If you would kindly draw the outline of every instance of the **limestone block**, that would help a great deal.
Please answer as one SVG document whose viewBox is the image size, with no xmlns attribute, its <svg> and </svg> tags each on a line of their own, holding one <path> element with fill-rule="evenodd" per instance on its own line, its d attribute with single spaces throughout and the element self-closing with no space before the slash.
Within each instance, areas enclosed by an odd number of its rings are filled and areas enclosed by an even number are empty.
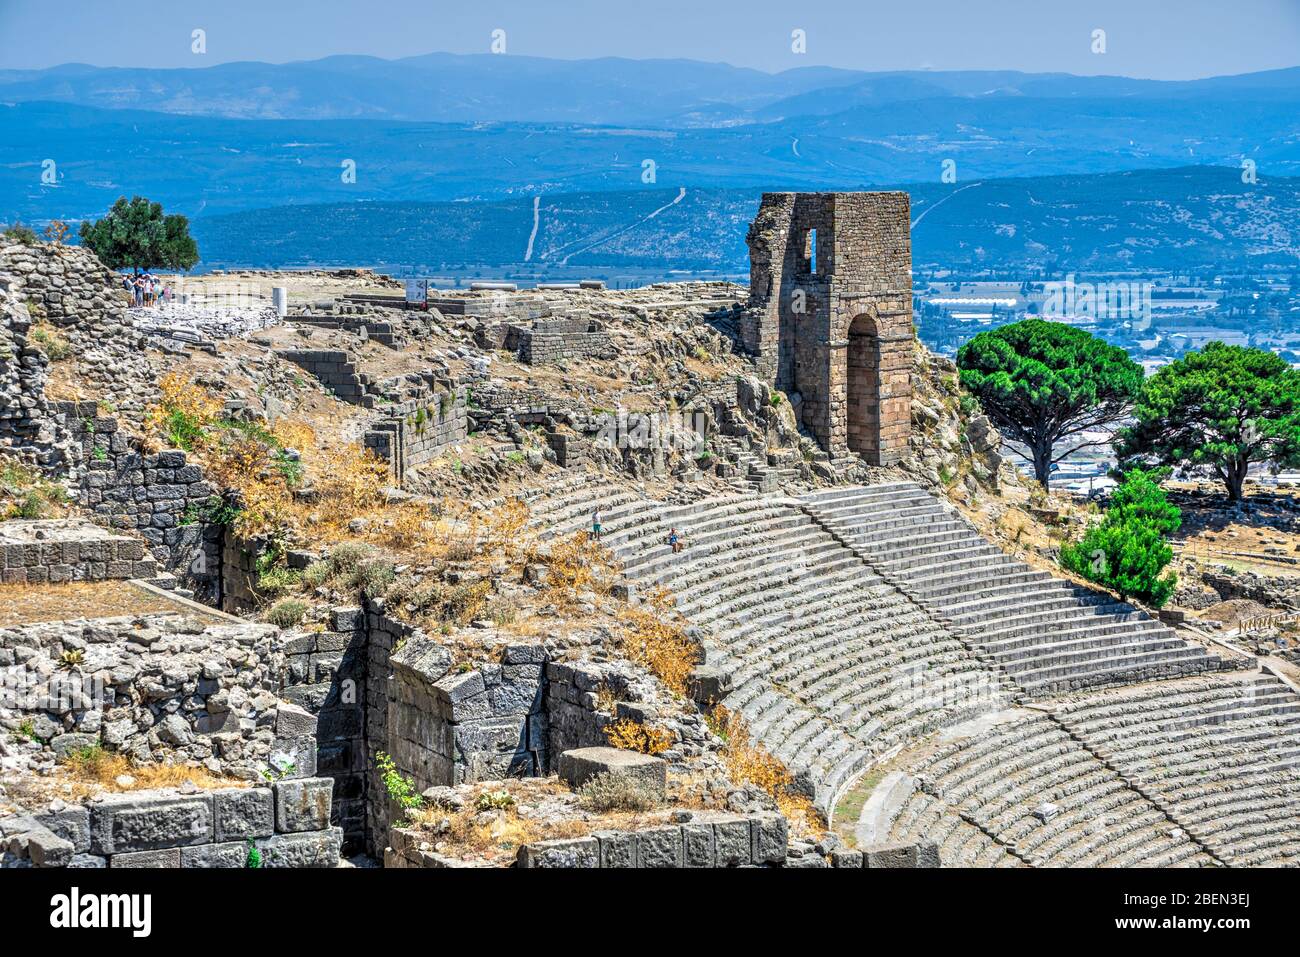
<svg viewBox="0 0 1300 957">
<path fill-rule="evenodd" d="M 521 846 L 517 856 L 517 868 L 595 868 L 600 866 L 599 843 L 594 837 L 556 840 L 538 842 Z"/>
<path fill-rule="evenodd" d="M 598 774 L 607 773 L 631 778 L 662 800 L 666 794 L 667 761 L 652 756 L 608 747 L 592 747 L 564 751 L 559 758 L 558 772 L 561 779 L 576 789 Z"/>
<path fill-rule="evenodd" d="M 624 831 L 598 831 L 593 833 L 599 844 L 600 868 L 636 868 L 636 842 L 634 833 Z"/>
<path fill-rule="evenodd" d="M 269 836 L 275 832 L 275 804 L 272 789 L 263 787 L 242 789 L 228 789 L 214 792 L 215 840 L 219 842 Z"/>
<path fill-rule="evenodd" d="M 684 855 L 682 827 L 674 825 L 663 827 L 649 828 L 636 832 L 637 856 L 637 866 L 641 868 L 682 868 Z"/>
<path fill-rule="evenodd" d="M 756 864 L 775 863 L 784 860 L 786 853 L 788 831 L 786 819 L 782 815 L 775 813 L 768 813 L 753 817 L 749 820 L 751 833 L 751 852 L 752 862 Z"/>
<path fill-rule="evenodd" d="M 333 786 L 333 778 L 309 778 L 305 779 L 278 782 L 275 786 L 275 818 L 276 830 L 282 833 L 290 833 L 323 830 L 329 826 Z"/>
<path fill-rule="evenodd" d="M 137 793 L 112 795 L 91 808 L 91 848 L 94 853 L 111 855 L 212 842 L 214 833 L 213 800 L 211 793 L 189 796 L 171 796 L 165 793 Z"/>
<path fill-rule="evenodd" d="M 113 854 L 110 860 L 110 868 L 140 868 L 148 869 L 167 868 L 181 868 L 181 849 L 177 847 L 154 850 Z"/>
<path fill-rule="evenodd" d="M 751 826 L 748 819 L 738 816 L 734 818 L 714 821 L 712 825 L 714 832 L 716 867 L 732 867 L 748 865 L 752 862 L 752 847 Z"/>
<path fill-rule="evenodd" d="M 332 868 L 337 866 L 342 843 L 342 831 L 336 827 L 327 831 L 280 834 L 257 844 L 263 855 L 263 866 L 269 868 Z"/>
</svg>

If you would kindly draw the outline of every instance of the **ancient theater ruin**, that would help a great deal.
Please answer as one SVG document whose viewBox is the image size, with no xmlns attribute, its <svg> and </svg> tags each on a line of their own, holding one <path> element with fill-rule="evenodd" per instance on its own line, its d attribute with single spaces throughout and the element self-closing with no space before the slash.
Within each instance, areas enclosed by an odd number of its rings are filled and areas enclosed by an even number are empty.
<svg viewBox="0 0 1300 957">
<path fill-rule="evenodd" d="M 1242 599 L 1243 578 L 1180 566 L 1188 603 L 1157 613 L 1064 573 L 1056 560 L 1062 542 L 1096 519 L 1086 503 L 1030 487 L 946 359 L 921 347 L 912 330 L 908 195 L 901 193 L 766 193 L 750 229 L 751 285 L 685 281 L 612 291 L 599 282 L 432 290 L 413 301 L 396 280 L 365 270 L 244 271 L 192 278 L 182 306 L 134 309 L 111 274 L 85 247 L 0 241 L 0 867 L 613 867 L 1250 866 L 1300 863 L 1300 651 L 1290 631 L 1223 628 L 1207 610 Z M 1253 489 L 1252 508 L 1212 518 L 1240 522 L 1271 508 L 1278 537 L 1296 534 L 1291 504 Z M 238 308 L 212 306 L 230 282 L 240 285 Z M 1276 594 L 1249 581 L 1252 602 Z"/>
</svg>

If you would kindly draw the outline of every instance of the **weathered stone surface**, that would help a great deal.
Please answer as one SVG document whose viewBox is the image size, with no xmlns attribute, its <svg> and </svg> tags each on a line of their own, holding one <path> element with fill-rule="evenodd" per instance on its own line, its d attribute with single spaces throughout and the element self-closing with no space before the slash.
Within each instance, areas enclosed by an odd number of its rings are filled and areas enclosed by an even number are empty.
<svg viewBox="0 0 1300 957">
<path fill-rule="evenodd" d="M 681 827 L 674 825 L 640 830 L 636 832 L 637 848 L 637 866 L 643 868 L 677 868 L 683 866 L 683 839 Z"/>
<path fill-rule="evenodd" d="M 70 805 L 55 811 L 49 811 L 36 815 L 36 819 L 54 834 L 70 842 L 78 853 L 85 853 L 90 847 L 90 809 L 83 805 Z"/>
<path fill-rule="evenodd" d="M 215 815 L 215 841 L 224 842 L 269 836 L 275 832 L 275 802 L 272 788 L 257 787 L 245 789 L 230 789 L 213 792 Z"/>
<path fill-rule="evenodd" d="M 276 830 L 286 833 L 323 830 L 329 826 L 333 784 L 333 780 L 328 778 L 309 779 L 278 782 L 275 786 L 275 808 Z"/>
<path fill-rule="evenodd" d="M 257 843 L 263 857 L 263 868 L 332 868 L 337 866 L 342 842 L 342 831 L 336 827 L 324 832 L 280 834 Z"/>
<path fill-rule="evenodd" d="M 147 869 L 166 868 L 181 868 L 181 848 L 168 848 L 163 849 L 115 854 L 110 858 L 110 868 L 143 868 Z"/>
<path fill-rule="evenodd" d="M 608 747 L 594 747 L 569 750 L 559 756 L 558 775 L 572 787 L 579 788 L 589 780 L 599 774 L 610 774 L 635 780 L 648 791 L 662 799 L 666 793 L 667 761 L 652 756 Z"/>
<path fill-rule="evenodd" d="M 591 835 L 599 841 L 600 868 L 635 868 L 637 864 L 635 835 L 626 831 L 597 831 Z"/>
<path fill-rule="evenodd" d="M 874 845 L 863 849 L 863 866 L 871 868 L 902 868 L 939 867 L 937 847 L 933 842 L 928 842 L 890 843 Z"/>
<path fill-rule="evenodd" d="M 247 867 L 248 847 L 247 842 L 228 842 L 181 848 L 180 864 L 181 868 L 243 868 Z"/>
<path fill-rule="evenodd" d="M 751 857 L 753 863 L 758 864 L 779 862 L 785 858 L 788 833 L 786 818 L 780 814 L 770 813 L 753 817 L 749 821 L 751 832 Z"/>
<path fill-rule="evenodd" d="M 731 867 L 749 865 L 753 860 L 753 842 L 750 821 L 742 816 L 731 819 L 715 821 L 713 825 L 715 840 L 715 862 L 718 867 Z"/>
<path fill-rule="evenodd" d="M 521 868 L 595 868 L 600 866 L 600 853 L 598 841 L 593 837 L 544 841 L 521 846 L 517 858 L 517 866 Z"/>
<path fill-rule="evenodd" d="M 152 792 L 136 792 L 128 794 L 109 796 L 91 808 L 91 847 L 95 854 L 116 854 L 212 842 L 214 832 L 213 801 L 210 793 L 191 796 L 174 796 Z"/>
<path fill-rule="evenodd" d="M 681 825 L 683 840 L 683 866 L 690 868 L 707 868 L 714 867 L 716 862 L 714 828 L 708 824 L 688 824 Z"/>
</svg>

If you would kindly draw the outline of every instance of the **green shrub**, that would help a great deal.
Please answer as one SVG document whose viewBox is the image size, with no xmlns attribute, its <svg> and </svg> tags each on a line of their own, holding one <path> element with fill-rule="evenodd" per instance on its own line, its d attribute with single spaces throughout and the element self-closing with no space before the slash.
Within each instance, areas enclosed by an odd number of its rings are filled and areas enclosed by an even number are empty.
<svg viewBox="0 0 1300 957">
<path fill-rule="evenodd" d="M 55 327 L 44 321 L 33 323 L 30 330 L 30 337 L 41 349 L 51 361 L 58 361 L 68 358 L 72 353 L 72 348 L 69 342 Z"/>
<path fill-rule="evenodd" d="M 1172 550 L 1156 528 L 1146 523 L 1131 520 L 1112 524 L 1104 522 L 1089 529 L 1081 540 L 1062 549 L 1061 562 L 1064 567 L 1088 579 L 1116 591 L 1122 599 L 1136 598 L 1157 607 L 1163 606 L 1170 598 L 1176 586 L 1176 575 L 1172 572 L 1161 577 L 1161 571 L 1173 560 Z"/>
<path fill-rule="evenodd" d="M 386 791 L 391 799 L 405 810 L 413 810 L 423 807 L 423 797 L 416 793 L 413 781 L 399 772 L 393 760 L 386 752 L 381 751 L 376 754 L 375 763 Z"/>
<path fill-rule="evenodd" d="M 20 222 L 16 221 L 6 228 L 1 235 L 10 242 L 14 242 L 26 246 L 36 246 L 39 239 L 33 230 Z"/>
<path fill-rule="evenodd" d="M 326 561 L 314 561 L 303 570 L 301 578 L 303 584 L 313 590 L 323 585 L 330 579 L 332 572 L 330 563 Z"/>
<path fill-rule="evenodd" d="M 301 572 L 282 566 L 274 566 L 261 572 L 257 579 L 257 591 L 270 596 L 277 596 L 298 588 L 301 581 Z"/>
<path fill-rule="evenodd" d="M 1135 598 L 1158 608 L 1163 606 L 1173 594 L 1177 581 L 1176 573 L 1161 574 L 1173 559 L 1173 552 L 1164 537 L 1178 529 L 1181 523 L 1180 511 L 1168 501 L 1163 491 L 1148 473 L 1135 469 L 1129 473 L 1113 493 L 1103 521 L 1089 528 L 1081 540 L 1062 548 L 1060 561 L 1063 566 L 1089 580 L 1113 589 L 1124 599 Z"/>
<path fill-rule="evenodd" d="M 287 598 L 279 600 L 269 608 L 265 614 L 265 620 L 281 628 L 289 628 L 300 624 L 309 607 L 307 603 L 298 599 Z"/>
<path fill-rule="evenodd" d="M 639 780 L 624 774 L 600 773 L 588 780 L 578 791 L 580 805 L 587 810 L 595 812 L 607 812 L 616 811 L 639 812 L 652 810 L 660 803 L 657 797 Z"/>
</svg>

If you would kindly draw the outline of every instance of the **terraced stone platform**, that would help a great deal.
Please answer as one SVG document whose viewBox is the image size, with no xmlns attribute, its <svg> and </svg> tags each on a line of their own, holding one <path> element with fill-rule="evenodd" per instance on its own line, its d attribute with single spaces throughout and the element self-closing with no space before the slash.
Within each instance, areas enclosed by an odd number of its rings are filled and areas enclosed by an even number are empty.
<svg viewBox="0 0 1300 957">
<path fill-rule="evenodd" d="M 1185 680 L 1128 689 L 1116 694 L 1084 697 L 1068 702 L 1055 713 L 1059 723 L 1149 793 L 1188 831 L 1199 838 L 1226 864 L 1247 866 L 1300 864 L 1300 695 L 1273 675 L 1266 673 Z"/>
<path fill-rule="evenodd" d="M 1041 712 L 1020 708 L 1000 713 L 994 722 L 979 721 L 944 732 L 931 750 L 888 783 L 894 797 L 893 805 L 882 808 L 874 826 L 895 841 L 922 834 L 939 843 L 944 866 L 1004 866 L 1021 863 L 1037 866 L 1199 866 L 1214 863 L 1213 858 L 1161 808 L 1073 738 L 1060 724 Z"/>
<path fill-rule="evenodd" d="M 1241 667 L 1246 660 L 1209 652 L 1205 646 L 1187 641 L 1134 606 L 1028 566 L 986 540 L 957 511 L 912 482 L 821 491 L 800 498 L 816 519 L 859 550 L 883 575 L 906 589 L 935 615 L 954 624 L 1002 667 L 1028 696 L 1039 697 L 1096 687 L 1178 677 Z"/>
</svg>

